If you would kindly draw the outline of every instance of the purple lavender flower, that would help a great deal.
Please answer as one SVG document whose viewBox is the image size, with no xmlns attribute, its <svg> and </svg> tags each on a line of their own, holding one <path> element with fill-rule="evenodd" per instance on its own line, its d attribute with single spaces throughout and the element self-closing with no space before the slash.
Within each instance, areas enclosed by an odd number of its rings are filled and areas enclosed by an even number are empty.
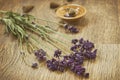
<svg viewBox="0 0 120 80">
<path fill-rule="evenodd" d="M 73 39 L 72 42 L 74 44 L 76 44 L 78 41 L 78 39 Z"/>
<path fill-rule="evenodd" d="M 82 64 L 83 64 L 84 60 L 91 59 L 95 59 L 96 57 L 97 49 L 93 49 L 94 47 L 94 43 L 91 42 L 87 40 L 84 40 L 82 37 L 80 40 L 76 39 L 74 39 L 71 41 L 73 44 L 73 45 L 70 50 L 72 51 L 72 53 L 68 55 L 63 56 L 63 57 L 62 59 L 61 53 L 63 53 L 59 50 L 56 50 L 54 53 L 54 57 L 57 57 L 55 58 L 50 59 L 52 60 L 48 60 L 46 61 L 47 67 L 48 69 L 52 71 L 57 71 L 64 72 L 66 68 L 67 69 L 70 69 L 71 71 L 79 76 L 83 76 L 83 77 L 87 78 L 89 77 L 89 73 L 85 73 L 86 69 L 84 68 Z M 42 50 L 39 50 L 35 52 L 35 54 L 38 58 L 42 59 L 44 59 L 42 58 L 46 56 L 44 54 L 46 53 Z M 61 55 L 61 58 L 58 57 L 60 57 Z"/>
<path fill-rule="evenodd" d="M 62 52 L 60 50 L 56 50 L 54 54 L 54 58 L 55 57 L 59 58 Z"/>
<path fill-rule="evenodd" d="M 71 47 L 70 50 L 76 52 L 77 50 L 76 51 L 77 47 L 77 45 L 76 47 L 75 45 Z"/>
<path fill-rule="evenodd" d="M 64 24 L 63 26 L 65 29 L 66 30 L 67 30 L 72 33 L 78 33 L 80 31 L 78 29 L 73 26 L 68 24 Z"/>
<path fill-rule="evenodd" d="M 96 57 L 96 53 L 89 52 L 88 54 L 88 52 L 84 54 L 86 58 L 91 59 L 95 59 Z"/>
<path fill-rule="evenodd" d="M 34 53 L 35 55 L 38 60 L 38 61 L 42 61 L 46 60 L 46 53 L 43 49 L 38 49 L 40 50 L 36 50 Z"/>
<path fill-rule="evenodd" d="M 81 45 L 84 41 L 82 37 L 79 41 L 79 42 Z"/>
<path fill-rule="evenodd" d="M 31 67 L 33 68 L 37 68 L 38 66 L 38 64 L 37 63 L 33 63 Z"/>
<path fill-rule="evenodd" d="M 94 44 L 90 42 L 87 42 L 83 44 L 83 48 L 87 50 L 92 50 L 90 49 L 94 48 Z"/>
<path fill-rule="evenodd" d="M 45 63 L 47 63 L 47 66 L 49 70 L 56 71 L 58 69 L 58 65 L 56 64 L 56 60 L 54 59 L 50 60 L 49 60 Z"/>
<path fill-rule="evenodd" d="M 78 29 L 72 26 L 71 26 L 67 29 L 71 32 L 74 33 L 78 33 L 80 31 Z"/>
<path fill-rule="evenodd" d="M 69 56 L 63 56 L 64 60 L 68 60 L 69 58 Z"/>
</svg>

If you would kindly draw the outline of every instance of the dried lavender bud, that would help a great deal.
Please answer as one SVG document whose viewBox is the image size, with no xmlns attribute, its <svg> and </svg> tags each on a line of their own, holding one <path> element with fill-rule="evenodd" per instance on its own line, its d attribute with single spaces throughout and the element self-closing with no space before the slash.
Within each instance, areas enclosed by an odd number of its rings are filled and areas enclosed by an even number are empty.
<svg viewBox="0 0 120 80">
<path fill-rule="evenodd" d="M 92 52 L 91 57 L 93 59 L 97 58 L 96 57 L 97 49 L 96 49 Z"/>
<path fill-rule="evenodd" d="M 71 67 L 71 71 L 75 73 L 80 76 L 81 75 L 82 76 L 85 72 L 85 68 L 84 68 L 79 65 L 74 65 Z"/>
<path fill-rule="evenodd" d="M 31 67 L 33 68 L 37 68 L 38 66 L 38 64 L 37 63 L 33 63 Z"/>
<path fill-rule="evenodd" d="M 84 76 L 85 78 L 89 78 L 89 73 L 85 73 Z"/>
<path fill-rule="evenodd" d="M 59 58 L 62 52 L 60 50 L 56 50 L 54 54 L 54 58 L 55 57 Z"/>
<path fill-rule="evenodd" d="M 75 52 L 75 57 L 81 59 L 82 58 L 83 60 L 83 56 L 81 52 L 77 52 L 76 54 Z"/>
<path fill-rule="evenodd" d="M 77 47 L 78 46 L 73 46 L 69 49 L 72 51 L 76 52 L 77 50 L 76 51 Z"/>
<path fill-rule="evenodd" d="M 58 67 L 58 71 L 63 72 L 65 69 L 67 65 L 64 61 L 59 61 Z"/>
<path fill-rule="evenodd" d="M 42 61 L 46 60 L 46 53 L 43 49 L 38 49 L 40 50 L 36 50 L 34 53 L 35 55 L 38 60 L 38 61 Z"/>
<path fill-rule="evenodd" d="M 64 24 L 63 26 L 65 29 L 66 30 L 72 33 L 78 33 L 80 31 L 78 29 L 73 26 L 72 26 L 68 24 Z"/>
<path fill-rule="evenodd" d="M 58 60 L 55 59 L 53 57 L 51 61 L 54 62 Z"/>
<path fill-rule="evenodd" d="M 69 56 L 63 56 L 64 58 L 64 60 L 68 60 L 69 58 Z"/>
<path fill-rule="evenodd" d="M 83 46 L 84 49 L 89 50 L 93 48 L 94 48 L 94 44 L 88 41 L 84 43 Z"/>
<path fill-rule="evenodd" d="M 46 57 L 45 56 L 41 56 L 37 58 L 39 60 L 37 61 L 42 61 L 46 60 Z"/>
<path fill-rule="evenodd" d="M 78 42 L 78 39 L 72 39 L 72 43 L 75 44 Z"/>
<path fill-rule="evenodd" d="M 84 59 L 80 58 L 82 59 L 77 58 L 75 63 L 76 65 L 80 65 L 83 64 Z"/>
<path fill-rule="evenodd" d="M 84 74 L 85 72 L 85 68 L 80 67 L 82 68 L 77 68 L 75 67 L 76 72 L 77 76 L 78 74 L 79 76 Z"/>
<path fill-rule="evenodd" d="M 78 29 L 72 26 L 72 27 L 69 28 L 70 32 L 74 33 L 78 33 L 80 31 Z"/>
<path fill-rule="evenodd" d="M 57 61 L 57 60 L 53 58 L 52 60 L 48 60 L 47 62 L 47 66 L 49 70 L 53 71 L 60 70 L 58 71 L 63 71 L 63 68 L 59 65 L 60 61 Z"/>
<path fill-rule="evenodd" d="M 70 58 L 67 63 L 67 66 L 70 67 L 74 64 L 74 59 L 72 58 Z"/>
<path fill-rule="evenodd" d="M 66 68 L 68 63 L 67 62 L 66 60 L 62 60 L 61 62 L 62 66 L 64 66 Z"/>
<path fill-rule="evenodd" d="M 79 41 L 79 42 L 81 45 L 84 41 L 82 37 Z"/>
<path fill-rule="evenodd" d="M 46 52 L 42 49 L 37 50 L 40 52 L 42 56 L 46 56 Z"/>
<path fill-rule="evenodd" d="M 84 54 L 86 58 L 91 59 L 95 59 L 96 57 L 96 53 L 88 52 Z"/>
<path fill-rule="evenodd" d="M 35 56 L 39 56 L 39 52 L 37 51 L 35 51 L 34 54 Z"/>
<path fill-rule="evenodd" d="M 61 5 L 60 4 L 53 2 L 50 3 L 50 8 L 53 9 L 57 8 Z"/>
</svg>

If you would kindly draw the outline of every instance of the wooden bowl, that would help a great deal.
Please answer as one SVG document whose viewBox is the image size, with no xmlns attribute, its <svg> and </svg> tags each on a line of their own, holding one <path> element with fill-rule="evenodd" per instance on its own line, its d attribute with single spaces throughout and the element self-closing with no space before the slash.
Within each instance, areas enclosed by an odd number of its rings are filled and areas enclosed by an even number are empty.
<svg viewBox="0 0 120 80">
<path fill-rule="evenodd" d="M 86 10 L 85 7 L 82 6 L 77 4 L 67 4 L 69 5 L 65 5 L 58 8 L 56 12 L 56 15 L 62 19 L 69 20 L 73 20 L 78 19 L 85 15 L 86 14 Z M 67 13 L 66 10 L 66 9 L 70 8 L 77 10 L 76 13 L 77 14 L 73 17 L 67 17 L 63 16 Z"/>
</svg>

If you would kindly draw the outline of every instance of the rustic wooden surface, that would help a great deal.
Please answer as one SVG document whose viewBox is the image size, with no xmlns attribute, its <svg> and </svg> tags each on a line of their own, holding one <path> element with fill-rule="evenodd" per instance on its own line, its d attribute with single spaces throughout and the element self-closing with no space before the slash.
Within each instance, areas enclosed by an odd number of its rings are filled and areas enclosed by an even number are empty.
<svg viewBox="0 0 120 80">
<path fill-rule="evenodd" d="M 82 18 L 76 23 L 75 23 L 80 29 L 80 33 L 76 35 L 73 35 L 74 38 L 81 37 L 88 39 L 96 44 L 96 48 L 98 49 L 98 54 L 95 62 L 85 62 L 85 66 L 87 69 L 86 71 L 90 73 L 90 75 L 89 79 L 85 79 L 74 75 L 74 74 L 69 71 L 64 72 L 66 73 L 61 73 L 51 72 L 43 66 L 37 69 L 33 69 L 25 64 L 22 60 L 21 56 L 17 47 L 17 45 L 16 41 L 7 36 L 7 38 L 3 33 L 4 26 L 0 26 L 0 80 L 120 80 L 120 25 L 119 27 L 120 19 L 120 0 L 74 0 L 73 4 L 74 3 L 77 3 L 82 5 L 86 7 L 87 11 L 87 12 L 86 16 Z M 21 7 L 24 5 L 31 4 L 35 5 L 35 7 L 30 14 L 32 14 L 40 18 L 56 21 L 56 22 L 60 20 L 60 19 L 56 17 L 54 11 L 49 9 L 49 4 L 52 0 L 0 0 L 0 9 L 3 10 L 10 10 L 18 12 L 21 12 Z M 31 57 L 30 55 L 29 58 L 25 58 L 28 63 L 32 63 L 33 61 Z M 64 3 L 63 2 L 62 0 L 53 0 L 55 1 L 60 3 Z"/>
</svg>

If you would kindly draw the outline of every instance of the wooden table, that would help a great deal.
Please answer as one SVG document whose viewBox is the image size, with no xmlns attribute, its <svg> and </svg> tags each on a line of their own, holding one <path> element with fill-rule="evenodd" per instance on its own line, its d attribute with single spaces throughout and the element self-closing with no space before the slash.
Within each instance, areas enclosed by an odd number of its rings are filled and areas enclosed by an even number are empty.
<svg viewBox="0 0 120 80">
<path fill-rule="evenodd" d="M 3 34 L 4 28 L 1 24 L 0 29 L 0 80 L 120 80 L 120 25 L 119 27 L 120 19 L 120 0 L 74 0 L 73 4 L 74 3 L 80 4 L 86 7 L 87 11 L 87 14 L 76 23 L 74 24 L 78 25 L 78 28 L 80 28 L 80 32 L 78 34 L 74 35 L 73 34 L 73 38 L 78 38 L 82 37 L 91 41 L 95 43 L 98 50 L 98 54 L 96 59 L 95 62 L 85 62 L 86 71 L 90 73 L 90 75 L 89 79 L 85 79 L 74 75 L 72 72 L 68 71 L 61 73 L 51 72 L 43 66 L 37 69 L 33 69 L 25 64 L 22 60 L 21 56 L 18 49 L 16 41 L 10 38 L 12 37 L 8 36 L 7 37 Z M 30 14 L 32 14 L 39 18 L 43 18 L 48 20 L 52 20 L 57 22 L 61 19 L 55 16 L 55 14 L 54 10 L 49 9 L 49 5 L 51 1 L 55 1 L 60 3 L 64 3 L 63 2 L 62 0 L 0 0 L 0 9 L 3 10 L 10 10 L 18 12 L 21 12 L 21 9 L 23 5 L 33 4 L 35 7 Z M 33 61 L 30 55 L 29 58 L 25 58 L 28 63 L 32 63 Z"/>
</svg>

